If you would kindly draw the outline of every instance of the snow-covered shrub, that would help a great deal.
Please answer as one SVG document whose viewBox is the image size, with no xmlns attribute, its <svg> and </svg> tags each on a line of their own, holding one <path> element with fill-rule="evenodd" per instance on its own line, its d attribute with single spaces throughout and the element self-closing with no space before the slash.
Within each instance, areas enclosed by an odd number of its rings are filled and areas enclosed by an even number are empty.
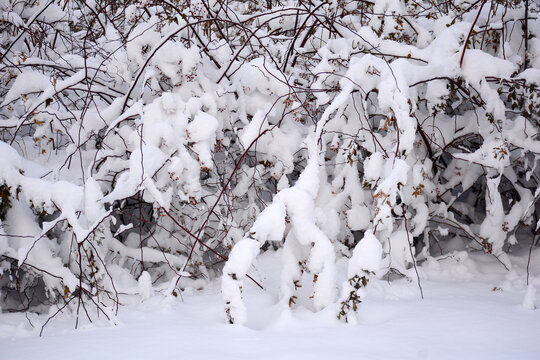
<svg viewBox="0 0 540 360">
<path fill-rule="evenodd" d="M 356 256 L 352 254 L 347 283 L 343 284 L 339 317 L 343 317 L 360 302 L 370 276 L 396 274 L 420 281 L 416 262 L 454 250 L 455 239 L 466 238 L 462 248 L 483 251 L 497 258 L 506 269 L 512 268 L 506 251 L 520 238 L 527 242 L 534 241 L 535 215 L 538 210 L 538 143 L 538 64 L 531 67 L 531 46 L 522 44 L 525 36 L 535 39 L 539 26 L 532 26 L 529 18 L 538 8 L 519 2 L 511 4 L 477 2 L 450 8 L 404 1 L 377 1 L 373 5 L 341 2 L 311 8 L 315 15 L 294 32 L 294 38 L 304 39 L 301 48 L 295 51 L 295 69 L 286 70 L 292 64 L 284 63 L 282 69 L 292 76 L 306 68 L 310 73 L 298 80 L 315 110 L 306 109 L 302 120 L 309 126 L 311 122 L 320 155 L 317 162 L 322 172 L 313 190 L 315 213 L 319 213 L 317 225 L 331 242 L 325 253 L 331 263 L 335 256 L 350 256 L 350 250 L 381 263 L 376 271 L 356 265 Z M 282 294 L 285 304 L 292 305 L 296 300 L 295 289 L 300 286 L 301 264 L 306 263 L 316 279 L 319 272 L 316 241 L 303 250 L 289 250 L 298 232 L 308 233 L 306 224 L 296 224 L 290 219 L 283 236 Z M 239 313 L 238 319 L 245 319 L 238 289 L 242 279 L 232 282 L 224 272 L 223 287 L 230 321 L 238 321 L 230 314 Z M 375 238 L 382 246 L 382 251 L 367 252 L 354 238 L 354 232 L 361 232 L 366 240 Z M 324 304 L 334 303 L 335 283 L 320 292 L 314 287 L 313 299 L 328 296 Z M 246 237 L 276 222 L 272 219 L 264 222 L 264 211 Z M 509 33 L 507 27 L 510 23 L 527 25 L 520 31 Z M 243 270 L 257 253 L 252 249 L 250 257 L 242 258 Z M 283 202 L 281 191 L 268 209 Z M 235 257 L 228 262 L 225 269 L 234 268 Z M 286 205 L 286 218 L 293 215 Z M 307 166 L 301 176 L 313 171 Z M 261 245 L 268 239 L 258 238 Z"/>
<path fill-rule="evenodd" d="M 50 303 L 79 313 L 90 304 L 108 318 L 124 296 L 144 300 L 156 292 L 175 297 L 186 287 L 198 288 L 220 275 L 228 321 L 242 323 L 248 318 L 242 298 L 243 281 L 254 281 L 247 273 L 261 250 L 282 248 L 280 296 L 283 306 L 294 306 L 306 271 L 313 280 L 312 300 L 315 311 L 337 302 L 340 317 L 350 319 L 373 278 L 400 276 L 419 282 L 418 262 L 455 250 L 485 251 L 509 270 L 512 265 L 506 252 L 518 242 L 533 242 L 539 215 L 540 52 L 538 6 L 528 1 L 433 2 L 400 0 L 370 1 L 136 1 L 118 2 L 102 0 L 87 2 L 49 0 L 0 3 L 0 141 L 0 308 L 45 311 Z M 336 263 L 344 257 L 348 259 L 347 282 L 339 285 Z"/>
</svg>

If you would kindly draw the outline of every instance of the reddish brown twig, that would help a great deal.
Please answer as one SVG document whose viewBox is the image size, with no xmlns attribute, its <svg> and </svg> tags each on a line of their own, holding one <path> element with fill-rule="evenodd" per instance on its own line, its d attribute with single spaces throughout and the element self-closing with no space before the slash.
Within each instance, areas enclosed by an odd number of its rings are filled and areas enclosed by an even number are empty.
<svg viewBox="0 0 540 360">
<path fill-rule="evenodd" d="M 486 0 L 483 0 L 483 1 L 478 12 L 474 21 L 471 27 L 465 42 L 460 60 L 460 67 L 462 67 L 463 62 L 465 53 L 469 42 L 469 40 L 474 30 L 474 28 L 484 6 L 486 2 Z"/>
</svg>

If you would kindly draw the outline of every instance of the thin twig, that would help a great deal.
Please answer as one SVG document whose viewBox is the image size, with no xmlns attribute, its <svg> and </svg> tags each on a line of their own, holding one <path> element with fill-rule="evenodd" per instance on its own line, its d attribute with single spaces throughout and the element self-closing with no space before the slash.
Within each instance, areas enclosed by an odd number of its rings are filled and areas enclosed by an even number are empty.
<svg viewBox="0 0 540 360">
<path fill-rule="evenodd" d="M 474 30 L 474 28 L 484 6 L 487 0 L 483 0 L 479 10 L 473 23 L 471 26 L 471 27 L 463 47 L 462 54 L 460 60 L 460 67 L 462 67 L 463 62 L 465 53 L 469 42 L 469 40 Z"/>
</svg>

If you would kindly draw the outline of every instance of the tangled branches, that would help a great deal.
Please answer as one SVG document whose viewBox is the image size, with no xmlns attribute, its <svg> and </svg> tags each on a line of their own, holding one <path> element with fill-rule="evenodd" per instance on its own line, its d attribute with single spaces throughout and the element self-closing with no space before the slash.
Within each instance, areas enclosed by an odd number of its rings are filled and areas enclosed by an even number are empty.
<svg viewBox="0 0 540 360">
<path fill-rule="evenodd" d="M 223 291 L 231 323 L 245 318 L 241 297 L 242 282 L 260 249 L 283 247 L 282 298 L 289 306 L 304 271 L 314 275 L 314 303 L 317 310 L 336 301 L 335 256 L 351 258 L 348 279 L 360 279 L 367 269 L 373 277 L 395 272 L 420 281 L 415 264 L 452 250 L 448 243 L 461 242 L 463 250 L 486 252 L 509 268 L 508 248 L 520 243 L 533 244 L 538 217 L 539 149 L 538 53 L 537 28 L 531 25 L 539 9 L 526 1 L 433 2 L 408 0 L 319 2 L 315 1 L 101 1 L 51 0 L 47 2 L 10 2 L 1 5 L 0 46 L 0 142 L 3 158 L 0 162 L 0 272 L 10 275 L 0 282 L 0 303 L 3 310 L 59 312 L 68 308 L 91 319 L 87 305 L 111 320 L 121 303 L 145 298 L 154 291 L 174 297 L 187 287 L 198 289 L 223 271 Z M 367 256 L 354 256 L 354 249 L 368 239 L 373 250 L 375 238 L 382 248 Z"/>
</svg>

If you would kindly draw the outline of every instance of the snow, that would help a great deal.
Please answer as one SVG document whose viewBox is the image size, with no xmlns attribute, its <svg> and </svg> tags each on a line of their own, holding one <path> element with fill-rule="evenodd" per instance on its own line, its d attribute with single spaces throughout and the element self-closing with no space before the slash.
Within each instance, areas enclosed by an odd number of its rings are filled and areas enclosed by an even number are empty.
<svg viewBox="0 0 540 360">
<path fill-rule="evenodd" d="M 535 310 L 536 308 L 536 289 L 534 285 L 530 284 L 527 288 L 522 304 L 523 308 L 527 310 Z"/>
<path fill-rule="evenodd" d="M 222 295 L 227 305 L 231 320 L 238 324 L 244 324 L 247 320 L 246 308 L 242 300 L 242 296 L 243 278 L 259 252 L 260 244 L 258 241 L 248 238 L 244 238 L 235 245 L 223 270 L 222 281 Z"/>
<path fill-rule="evenodd" d="M 84 190 L 85 213 L 87 218 L 90 223 L 93 223 L 104 216 L 106 212 L 103 206 L 99 202 L 103 195 L 99 185 L 97 181 L 93 178 L 88 178 L 86 182 Z"/>
<path fill-rule="evenodd" d="M 356 274 L 360 275 L 365 271 L 371 272 L 378 274 L 381 268 L 381 261 L 383 250 L 380 241 L 373 235 L 371 231 L 367 231 L 362 239 L 356 246 L 349 264 L 348 271 L 348 278 L 352 277 Z"/>
<path fill-rule="evenodd" d="M 220 295 L 216 286 L 210 286 L 200 292 L 182 295 L 182 299 L 156 295 L 141 303 L 121 307 L 114 327 L 102 318 L 93 324 L 84 323 L 78 331 L 73 329 L 73 319 L 69 316 L 54 320 L 45 327 L 43 337 L 38 337 L 40 326 L 47 317 L 28 314 L 36 329 L 31 327 L 22 313 L 1 313 L 0 318 L 0 353 L 3 359 L 34 360 L 37 352 L 42 360 L 57 359 L 60 353 L 73 354 L 79 359 L 176 359 L 180 357 L 190 359 L 205 359 L 217 357 L 223 359 L 337 359 L 358 355 L 363 359 L 459 359 L 520 360 L 537 359 L 540 349 L 537 336 L 540 331 L 540 312 L 523 309 L 521 305 L 524 288 L 516 292 L 499 289 L 507 275 L 467 270 L 475 276 L 471 279 L 442 276 L 436 281 L 424 279 L 422 284 L 426 295 L 424 300 L 420 299 L 414 285 L 404 281 L 371 280 L 367 296 L 360 305 L 355 325 L 337 321 L 333 307 L 314 313 L 303 301 L 291 309 L 274 306 L 276 294 L 269 290 L 279 275 L 271 267 L 278 253 L 266 253 L 261 259 L 254 275 L 265 285 L 265 292 L 247 281 L 244 288 L 247 301 L 247 311 L 255 315 L 244 326 L 226 324 L 222 311 Z M 496 266 L 487 256 L 483 261 Z M 538 251 L 532 255 L 538 261 Z M 444 266 L 453 267 L 451 262 Z"/>
<path fill-rule="evenodd" d="M 248 126 L 247 125 L 239 139 L 243 147 L 247 149 L 251 144 L 262 132 L 268 128 L 268 124 L 265 116 L 266 112 L 262 110 L 258 110 L 253 117 L 251 121 Z"/>
<path fill-rule="evenodd" d="M 150 275 L 147 271 L 143 271 L 138 280 L 138 292 L 143 300 L 147 300 L 149 298 L 153 295 L 152 284 L 152 283 Z"/>
<path fill-rule="evenodd" d="M 412 234 L 409 233 L 402 227 L 391 234 L 389 241 L 390 265 L 395 268 L 404 273 L 405 273 L 407 268 L 409 264 L 413 262 L 410 253 L 410 242 L 412 238 Z M 414 246 L 411 251 L 414 253 Z"/>
<path fill-rule="evenodd" d="M 50 78 L 42 73 L 35 71 L 25 71 L 18 75 L 10 89 L 4 98 L 3 102 L 0 106 L 3 106 L 15 100 L 20 98 L 22 94 L 32 92 L 36 92 L 45 90 L 50 84 Z"/>
<path fill-rule="evenodd" d="M 236 245 L 231 252 L 229 259 L 223 270 L 224 274 L 228 274 L 241 275 L 247 272 L 253 260 L 257 255 L 259 251 L 260 244 L 256 241 L 252 239 L 246 238 L 236 244 Z"/>
</svg>

